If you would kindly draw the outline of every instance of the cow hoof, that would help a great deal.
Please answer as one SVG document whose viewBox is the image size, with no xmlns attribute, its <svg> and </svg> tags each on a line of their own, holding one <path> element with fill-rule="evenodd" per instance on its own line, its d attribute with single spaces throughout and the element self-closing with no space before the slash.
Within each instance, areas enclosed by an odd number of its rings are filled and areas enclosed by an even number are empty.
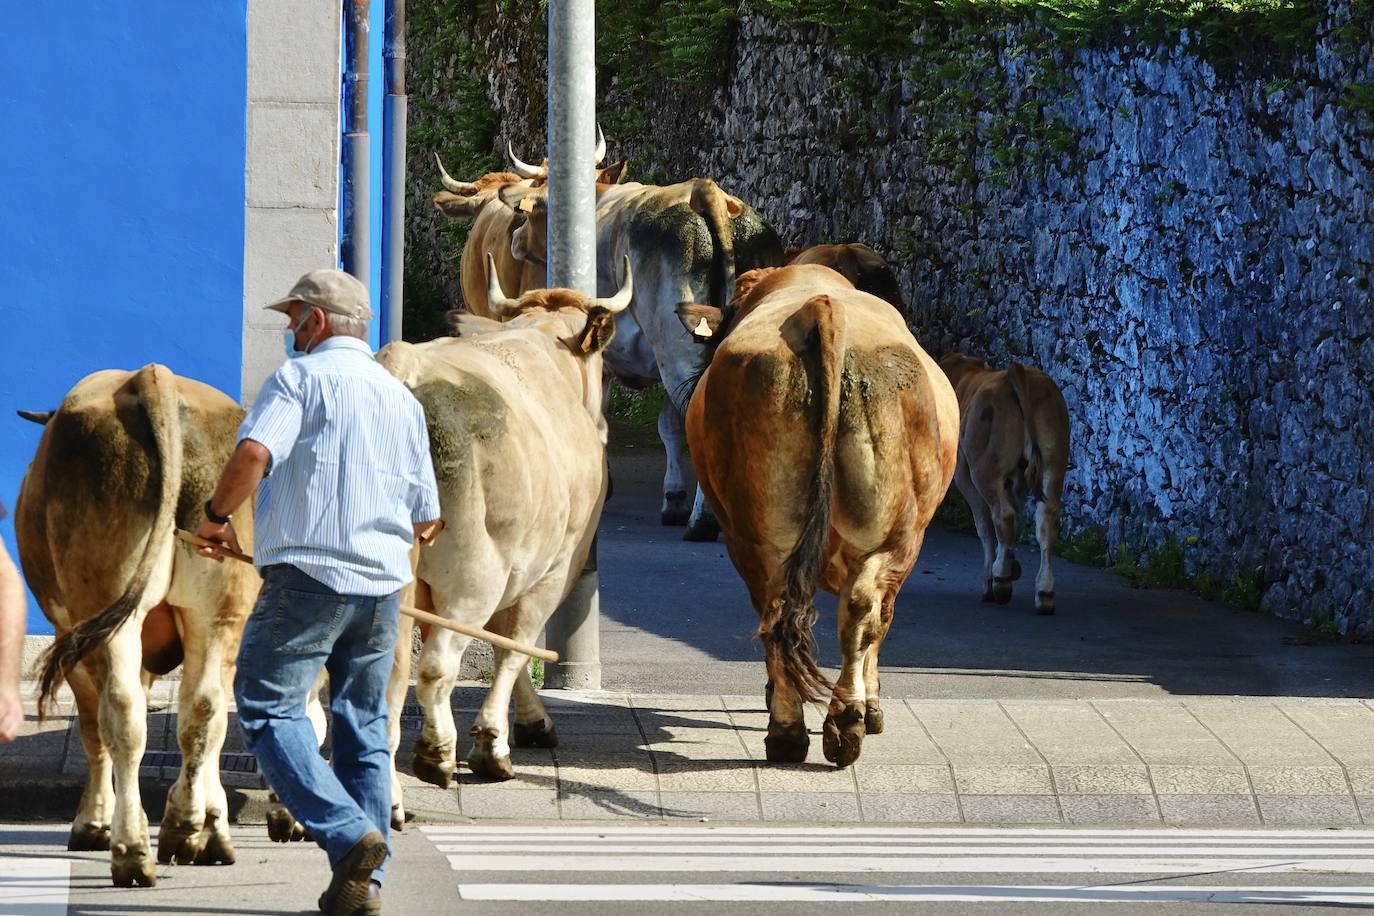
<svg viewBox="0 0 1374 916">
<path fill-rule="evenodd" d="M 447 788 L 450 784 L 458 763 L 451 748 L 436 746 L 420 738 L 415 742 L 412 772 L 418 779 L 441 788 Z"/>
<path fill-rule="evenodd" d="M 400 804 L 392 805 L 390 820 L 391 829 L 396 832 L 404 832 L 405 824 L 405 816 L 403 807 Z"/>
<path fill-rule="evenodd" d="M 1055 597 L 1053 592 L 1044 592 L 1037 592 L 1035 604 L 1035 610 L 1037 615 L 1047 616 L 1055 614 Z"/>
<path fill-rule="evenodd" d="M 302 825 L 283 807 L 268 810 L 266 817 L 269 837 L 272 842 L 284 843 L 308 839 L 308 833 Z"/>
<path fill-rule="evenodd" d="M 681 527 L 687 525 L 690 517 L 690 509 L 685 507 L 682 508 L 675 507 L 671 508 L 664 508 L 661 512 L 660 520 L 663 527 Z"/>
<path fill-rule="evenodd" d="M 859 708 L 847 707 L 837 715 L 828 715 L 824 721 L 822 733 L 823 741 L 823 752 L 826 759 L 842 769 L 847 767 L 857 760 L 860 754 L 865 733 L 865 715 Z"/>
<path fill-rule="evenodd" d="M 698 520 L 689 526 L 683 537 L 683 541 L 694 542 L 712 542 L 716 541 L 720 531 L 719 527 L 715 522 Z"/>
<path fill-rule="evenodd" d="M 91 823 L 74 825 L 69 836 L 68 851 L 108 851 L 110 847 L 110 825 L 99 825 Z"/>
<path fill-rule="evenodd" d="M 515 746 L 525 748 L 553 748 L 558 746 L 558 740 L 555 728 L 552 722 L 546 719 L 541 719 L 531 723 L 525 724 L 517 721 L 514 725 L 513 737 Z"/>
<path fill-rule="evenodd" d="M 989 584 L 985 584 L 981 597 L 981 601 L 984 603 L 994 603 L 995 601 L 994 592 L 992 586 Z"/>
<path fill-rule="evenodd" d="M 770 680 L 766 683 L 764 693 L 765 705 L 765 709 L 771 712 L 771 706 L 774 694 L 774 687 L 772 681 Z"/>
<path fill-rule="evenodd" d="M 236 850 L 226 827 L 220 824 L 220 818 L 213 814 L 207 814 L 205 827 L 202 832 L 203 847 L 193 863 L 198 866 L 233 865 L 236 860 Z"/>
<path fill-rule="evenodd" d="M 164 821 L 159 829 L 157 858 L 158 864 L 192 865 L 204 849 L 203 825 L 187 821 Z"/>
<path fill-rule="evenodd" d="M 868 701 L 864 717 L 865 734 L 871 735 L 882 734 L 885 724 L 884 714 L 876 701 Z"/>
<path fill-rule="evenodd" d="M 1012 580 L 1009 578 L 997 577 L 992 581 L 991 592 L 992 601 L 1000 605 L 1004 605 L 1010 602 L 1012 595 Z"/>
<path fill-rule="evenodd" d="M 412 769 L 413 775 L 422 781 L 440 788 L 448 788 L 457 763 L 448 761 L 436 762 L 423 758 L 417 754 L 413 760 Z"/>
<path fill-rule="evenodd" d="M 809 750 L 809 738 L 803 731 L 799 736 L 790 734 L 776 735 L 769 735 L 765 737 L 765 753 L 767 761 L 777 763 L 800 763 L 805 761 Z"/>
<path fill-rule="evenodd" d="M 498 756 L 492 753 L 489 748 L 481 748 L 475 747 L 468 758 L 468 764 L 474 774 L 494 779 L 506 780 L 514 778 L 515 773 L 509 756 Z"/>
<path fill-rule="evenodd" d="M 156 883 L 155 868 L 146 845 L 132 849 L 124 844 L 115 844 L 112 848 L 112 857 L 111 872 L 113 884 L 117 887 L 125 888 L 132 887 L 153 887 Z"/>
</svg>

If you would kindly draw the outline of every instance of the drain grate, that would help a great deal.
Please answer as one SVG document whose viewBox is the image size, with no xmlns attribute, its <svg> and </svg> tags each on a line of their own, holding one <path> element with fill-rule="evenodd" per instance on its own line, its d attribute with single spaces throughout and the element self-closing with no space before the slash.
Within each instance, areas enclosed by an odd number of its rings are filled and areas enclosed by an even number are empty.
<svg viewBox="0 0 1374 916">
<path fill-rule="evenodd" d="M 255 757 L 249 753 L 222 753 L 219 759 L 220 772 L 241 773 L 257 773 L 257 763 Z M 170 767 L 177 768 L 182 765 L 182 756 L 180 752 L 153 751 L 145 753 L 140 766 L 147 767 Z"/>
</svg>

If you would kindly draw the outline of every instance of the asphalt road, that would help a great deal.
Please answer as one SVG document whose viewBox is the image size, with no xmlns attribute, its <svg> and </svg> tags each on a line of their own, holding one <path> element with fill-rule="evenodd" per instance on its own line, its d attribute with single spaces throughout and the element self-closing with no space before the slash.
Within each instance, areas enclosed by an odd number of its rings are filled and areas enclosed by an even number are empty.
<svg viewBox="0 0 1374 916">
<path fill-rule="evenodd" d="M 1239 610 L 1180 591 L 1132 588 L 1121 576 L 1055 559 L 1058 614 L 1039 618 L 1031 607 L 1038 551 L 1020 552 L 1024 573 L 1011 603 L 1002 607 L 979 602 L 981 551 L 975 537 L 931 528 L 916 567 L 900 595 L 880 664 L 884 694 L 910 698 L 1107 698 L 1206 695 L 1374 697 L 1374 646 L 1343 643 L 1309 644 L 1298 625 L 1263 613 Z M 611 452 L 614 491 L 603 516 L 600 544 L 603 688 L 650 694 L 750 694 L 761 691 L 765 680 L 760 645 L 749 636 L 758 619 L 722 544 L 683 543 L 680 529 L 661 527 L 658 518 L 663 453 L 642 442 Z M 822 664 L 836 664 L 834 599 L 822 595 L 817 633 Z"/>
</svg>

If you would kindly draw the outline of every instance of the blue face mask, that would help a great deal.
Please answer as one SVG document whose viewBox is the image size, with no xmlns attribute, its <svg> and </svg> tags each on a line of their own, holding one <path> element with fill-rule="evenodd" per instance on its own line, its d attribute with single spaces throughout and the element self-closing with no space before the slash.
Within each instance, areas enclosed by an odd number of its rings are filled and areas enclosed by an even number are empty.
<svg viewBox="0 0 1374 916">
<path fill-rule="evenodd" d="M 314 343 L 316 338 L 312 337 L 303 350 L 297 350 L 295 347 L 295 336 L 297 329 L 289 326 L 283 332 L 284 349 L 287 359 L 294 359 L 307 355 Z"/>
</svg>

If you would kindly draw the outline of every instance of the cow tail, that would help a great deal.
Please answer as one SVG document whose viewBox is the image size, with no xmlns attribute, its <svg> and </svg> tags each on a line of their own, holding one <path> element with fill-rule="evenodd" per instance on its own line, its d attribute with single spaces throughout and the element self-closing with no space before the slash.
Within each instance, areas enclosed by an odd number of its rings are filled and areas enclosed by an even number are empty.
<svg viewBox="0 0 1374 916">
<path fill-rule="evenodd" d="M 1043 481 L 1044 458 L 1039 447 L 1035 429 L 1032 402 L 1026 368 L 1023 364 L 1012 362 L 1007 371 L 1007 376 L 1021 412 L 1023 428 L 1023 454 L 1019 463 L 1022 473 L 1022 487 L 1017 488 L 1022 498 L 1028 493 L 1037 501 L 1041 502 L 1045 500 Z"/>
<path fill-rule="evenodd" d="M 149 363 L 133 377 L 133 385 L 150 425 L 156 456 L 149 464 L 150 472 L 157 475 L 158 505 L 142 554 L 124 591 L 113 604 L 56 639 L 43 658 L 39 705 L 40 717 L 50 711 L 57 689 L 74 666 L 92 651 L 107 642 L 112 634 L 137 610 L 143 600 L 158 558 L 169 549 L 175 526 L 175 515 L 182 474 L 183 447 L 178 394 L 173 373 L 164 366 Z"/>
<path fill-rule="evenodd" d="M 723 310 L 733 297 L 733 290 L 736 268 L 733 232 L 733 225 L 728 212 L 725 193 L 711 179 L 695 179 L 689 207 L 703 218 L 711 235 L 713 251 L 713 267 L 710 288 L 710 305 Z"/>
<path fill-rule="evenodd" d="M 801 309 L 813 321 L 817 346 L 817 366 L 814 389 L 818 416 L 818 448 L 815 472 L 808 491 L 809 500 L 799 538 L 784 567 L 784 589 L 772 612 L 759 628 L 767 631 L 782 660 L 782 666 L 791 685 L 803 702 L 813 702 L 836 689 L 824 675 L 816 663 L 813 629 L 817 616 L 813 598 L 829 544 L 835 468 L 835 452 L 841 396 L 841 376 L 845 352 L 845 323 L 842 308 L 825 295 L 813 297 Z"/>
</svg>

